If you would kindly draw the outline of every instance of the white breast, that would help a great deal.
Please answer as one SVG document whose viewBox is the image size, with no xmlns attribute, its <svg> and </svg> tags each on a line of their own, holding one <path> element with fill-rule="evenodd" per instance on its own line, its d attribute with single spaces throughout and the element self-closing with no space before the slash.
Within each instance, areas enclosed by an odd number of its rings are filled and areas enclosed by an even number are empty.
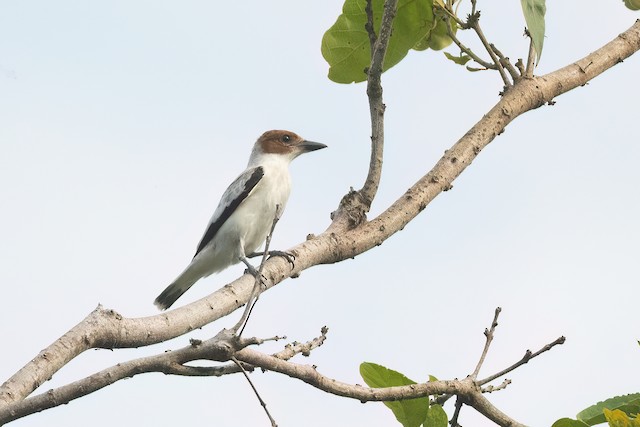
<svg viewBox="0 0 640 427">
<path fill-rule="evenodd" d="M 264 176 L 248 196 L 237 209 L 237 216 L 235 212 L 225 224 L 226 231 L 234 230 L 238 235 L 246 255 L 257 250 L 261 246 L 270 230 L 276 213 L 276 206 L 279 206 L 280 215 L 284 211 L 291 189 L 290 175 L 288 169 L 288 164 L 284 164 L 280 161 L 271 162 L 264 161 L 260 163 L 264 170 Z"/>
</svg>

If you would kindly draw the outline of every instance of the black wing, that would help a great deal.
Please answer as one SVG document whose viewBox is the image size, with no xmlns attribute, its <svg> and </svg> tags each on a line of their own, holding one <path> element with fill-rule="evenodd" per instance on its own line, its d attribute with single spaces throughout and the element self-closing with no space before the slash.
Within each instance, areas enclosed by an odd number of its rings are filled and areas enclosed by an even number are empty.
<svg viewBox="0 0 640 427">
<path fill-rule="evenodd" d="M 264 169 L 260 166 L 246 170 L 227 188 L 222 197 L 220 203 L 216 209 L 202 238 L 198 246 L 194 257 L 198 255 L 205 246 L 210 243 L 217 233 L 219 229 L 249 194 L 261 179 L 264 175 Z"/>
</svg>

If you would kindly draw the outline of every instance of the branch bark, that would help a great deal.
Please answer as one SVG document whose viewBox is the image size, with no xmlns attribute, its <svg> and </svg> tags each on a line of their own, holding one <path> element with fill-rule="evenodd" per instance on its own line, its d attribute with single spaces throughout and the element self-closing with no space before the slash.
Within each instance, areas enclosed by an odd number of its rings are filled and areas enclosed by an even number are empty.
<svg viewBox="0 0 640 427">
<path fill-rule="evenodd" d="M 264 272 L 266 289 L 272 287 L 314 265 L 335 263 L 358 255 L 382 243 L 389 237 L 402 229 L 440 193 L 452 188 L 451 184 L 495 137 L 503 132 L 509 123 L 522 114 L 552 101 L 555 97 L 581 86 L 628 57 L 640 49 L 640 20 L 636 22 L 632 27 L 598 50 L 563 68 L 543 76 L 522 79 L 509 90 L 497 104 L 448 150 L 432 169 L 377 217 L 354 228 L 346 222 L 338 220 L 340 214 L 323 234 L 311 237 L 288 251 L 297 257 L 293 269 L 287 261 L 277 257 L 266 262 Z M 81 322 L 41 352 L 0 387 L 0 409 L 13 402 L 22 400 L 78 355 L 91 348 L 132 348 L 158 343 L 184 334 L 229 314 L 244 304 L 249 298 L 253 285 L 253 278 L 247 274 L 205 298 L 185 306 L 154 316 L 142 318 L 125 318 L 114 311 L 98 307 Z M 341 203 L 338 214 L 363 201 L 346 197 Z"/>
</svg>

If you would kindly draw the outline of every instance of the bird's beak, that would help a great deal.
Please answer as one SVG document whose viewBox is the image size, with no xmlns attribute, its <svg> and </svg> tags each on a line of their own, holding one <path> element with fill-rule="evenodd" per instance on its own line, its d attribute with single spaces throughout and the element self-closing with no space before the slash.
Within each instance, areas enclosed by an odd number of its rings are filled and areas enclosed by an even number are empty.
<svg viewBox="0 0 640 427">
<path fill-rule="evenodd" d="M 299 149 L 304 153 L 314 151 L 325 148 L 328 146 L 326 145 L 321 143 L 310 141 L 304 140 L 303 142 L 298 145 Z"/>
</svg>

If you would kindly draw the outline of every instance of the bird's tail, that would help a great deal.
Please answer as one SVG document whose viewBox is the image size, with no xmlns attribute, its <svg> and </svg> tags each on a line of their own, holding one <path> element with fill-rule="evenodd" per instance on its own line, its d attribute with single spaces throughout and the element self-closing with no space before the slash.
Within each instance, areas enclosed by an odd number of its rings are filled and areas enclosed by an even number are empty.
<svg viewBox="0 0 640 427">
<path fill-rule="evenodd" d="M 166 310 L 196 282 L 199 278 L 193 278 L 189 275 L 184 274 L 180 276 L 172 283 L 155 299 L 154 304 L 161 310 Z"/>
</svg>

